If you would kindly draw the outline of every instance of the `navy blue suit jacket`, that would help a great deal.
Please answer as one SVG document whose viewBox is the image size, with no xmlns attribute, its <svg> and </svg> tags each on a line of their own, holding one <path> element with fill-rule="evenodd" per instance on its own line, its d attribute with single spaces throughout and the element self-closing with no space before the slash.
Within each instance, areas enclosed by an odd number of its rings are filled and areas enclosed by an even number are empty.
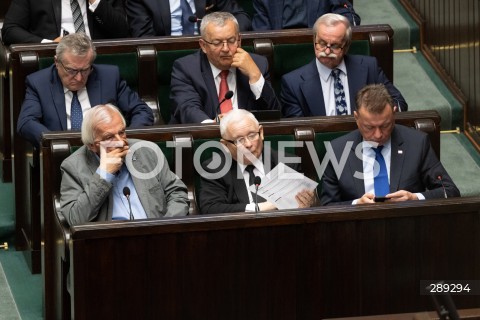
<svg viewBox="0 0 480 320">
<path fill-rule="evenodd" d="M 354 26 L 354 20 L 356 25 L 360 25 L 360 18 L 355 12 L 349 1 L 329 0 L 305 0 L 305 7 L 297 7 L 292 10 L 292 1 L 276 0 L 253 0 L 253 4 L 255 11 L 252 22 L 253 30 L 271 30 L 297 28 L 312 28 L 316 20 L 325 13 L 334 13 L 342 15 L 349 19 L 350 23 Z M 343 7 L 346 3 L 348 8 Z M 283 4 L 288 2 L 288 6 Z M 305 21 L 304 17 L 308 18 Z"/>
<path fill-rule="evenodd" d="M 320 78 L 316 64 L 316 58 L 308 64 L 286 74 L 282 77 L 281 84 L 281 93 L 282 113 L 284 117 L 322 116 L 326 116 L 325 105 Z M 383 71 L 379 66 L 375 57 L 356 55 L 346 55 L 344 59 L 347 71 L 348 82 L 350 98 L 350 104 L 352 112 L 356 109 L 356 95 L 358 91 L 368 84 L 384 84 L 393 99 L 395 105 L 399 105 L 402 111 L 408 111 L 408 106 L 405 100 L 399 91 L 386 76 Z"/>
<path fill-rule="evenodd" d="M 178 59 L 174 62 L 172 71 L 171 86 L 172 114 L 171 123 L 199 123 L 207 119 L 214 119 L 217 114 L 217 110 L 219 102 L 218 95 L 210 64 L 206 55 L 200 49 L 197 52 Z M 236 76 L 238 100 L 238 106 L 243 109 L 252 110 L 280 109 L 280 104 L 271 85 L 269 72 L 268 62 L 266 58 L 255 54 L 251 54 L 252 58 L 262 73 L 265 79 L 265 83 L 260 98 L 256 101 L 254 94 L 251 92 L 248 77 L 244 75 L 237 69 Z"/>
<path fill-rule="evenodd" d="M 167 36 L 171 35 L 171 14 L 170 5 L 168 0 L 129 0 L 125 3 L 131 32 L 133 37 L 158 36 Z M 194 0 L 196 11 L 194 15 L 201 19 L 208 13 L 216 11 L 222 11 L 229 12 L 235 16 L 239 24 L 240 31 L 246 31 L 251 29 L 251 21 L 248 15 L 238 4 L 235 0 L 220 0 L 216 1 L 208 0 Z"/>
<path fill-rule="evenodd" d="M 16 0 L 11 2 L 10 6 L 6 14 L 2 30 L 2 39 L 6 46 L 15 43 L 39 43 L 44 39 L 52 40 L 60 36 L 61 28 L 61 0 Z M 87 9 L 87 14 L 88 24 L 92 39 L 121 38 L 128 37 L 129 35 L 127 18 L 123 4 L 123 0 L 102 0 L 94 12 Z"/>
<path fill-rule="evenodd" d="M 54 131 L 67 131 L 67 120 L 64 89 L 56 68 L 54 65 L 31 74 L 26 79 L 26 93 L 17 124 L 17 133 L 38 147 L 43 132 Z M 121 79 L 118 67 L 110 65 L 94 65 L 86 84 L 89 100 L 92 107 L 99 104 L 114 103 L 121 111 L 130 127 L 136 127 L 152 125 L 154 120 L 152 110 L 139 97 L 137 93 L 129 88 L 125 81 Z"/>
<path fill-rule="evenodd" d="M 442 183 L 437 177 L 441 175 L 448 197 L 461 196 L 459 191 L 435 154 L 426 133 L 400 125 L 395 125 L 391 138 L 390 188 L 391 193 L 400 190 L 404 190 L 414 193 L 422 193 L 426 199 L 437 198 L 444 198 Z M 332 204 L 351 204 L 353 200 L 360 198 L 365 194 L 364 180 L 354 177 L 355 172 L 363 173 L 363 161 L 355 155 L 355 149 L 363 140 L 358 129 L 354 131 L 336 139 L 331 142 L 337 161 L 340 161 L 344 149 L 348 141 L 353 141 L 345 166 L 338 178 L 335 172 L 331 160 L 328 164 L 323 175 L 322 184 L 321 203 L 325 205 Z"/>
</svg>

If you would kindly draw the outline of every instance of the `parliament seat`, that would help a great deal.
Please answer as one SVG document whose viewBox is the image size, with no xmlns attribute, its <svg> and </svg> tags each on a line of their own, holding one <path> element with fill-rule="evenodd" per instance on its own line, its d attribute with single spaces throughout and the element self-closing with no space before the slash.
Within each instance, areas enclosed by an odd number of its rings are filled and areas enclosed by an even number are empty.
<svg viewBox="0 0 480 320">
<path fill-rule="evenodd" d="M 62 313 L 67 311 L 58 309 L 62 301 L 68 301 L 66 288 L 57 284 L 61 283 L 65 284 L 65 279 L 71 257 L 66 244 L 69 236 L 60 231 L 65 228 L 65 222 L 59 211 L 59 205 L 61 174 L 59 169 L 62 161 L 81 145 L 80 134 L 76 132 L 51 132 L 43 135 L 41 155 L 41 190 L 44 243 L 42 259 L 43 263 L 44 277 L 45 306 L 47 314 L 51 312 Z M 199 213 L 195 195 L 198 187 L 198 178 L 193 164 L 195 154 L 204 143 L 220 139 L 219 128 L 215 123 L 207 125 L 170 125 L 139 129 L 126 130 L 128 137 L 141 139 L 154 142 L 158 144 L 168 159 L 171 170 L 177 173 L 187 186 L 191 206 L 190 215 L 195 216 Z M 340 116 L 338 117 L 320 117 L 289 119 L 262 122 L 266 139 L 275 149 L 283 141 L 302 141 L 301 146 L 291 149 L 289 153 L 294 153 L 301 159 L 303 170 L 308 177 L 320 181 L 317 170 L 313 163 L 307 146 L 307 142 L 315 146 L 315 151 L 320 161 L 324 156 L 324 143 L 344 133 L 355 129 L 356 125 L 353 116 Z M 396 122 L 429 132 L 435 152 L 439 155 L 439 126 L 440 118 L 435 111 L 399 113 Z M 205 159 L 208 155 L 208 149 L 206 154 L 202 154 L 198 159 Z M 179 147 L 180 152 L 175 152 L 174 147 Z"/>
</svg>

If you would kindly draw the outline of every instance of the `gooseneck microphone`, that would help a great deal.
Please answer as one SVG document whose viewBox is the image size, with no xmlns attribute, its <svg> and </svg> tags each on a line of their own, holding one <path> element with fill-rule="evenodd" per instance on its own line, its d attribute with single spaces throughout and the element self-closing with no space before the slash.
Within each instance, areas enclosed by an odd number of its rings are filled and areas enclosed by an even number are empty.
<svg viewBox="0 0 480 320">
<path fill-rule="evenodd" d="M 126 198 L 128 202 L 129 208 L 129 212 L 130 220 L 134 220 L 134 217 L 132 211 L 130 199 L 130 191 L 129 187 L 125 186 L 123 189 L 123 193 Z"/>
<path fill-rule="evenodd" d="M 255 212 L 257 213 L 259 212 L 258 199 L 258 189 L 261 183 L 261 178 L 259 176 L 255 176 L 254 180 L 255 190 L 256 191 L 255 196 Z"/>
<path fill-rule="evenodd" d="M 224 97 L 219 103 L 216 110 L 216 121 L 219 122 L 220 107 L 222 103 L 223 103 L 227 100 L 231 99 L 233 96 L 234 92 L 230 90 L 226 92 Z"/>
<path fill-rule="evenodd" d="M 192 15 L 188 17 L 189 22 L 194 23 L 201 22 L 202 19 L 198 18 L 196 15 Z"/>
<path fill-rule="evenodd" d="M 446 190 L 444 185 L 443 180 L 441 175 L 438 175 L 437 178 L 440 182 L 441 183 L 444 195 L 444 198 L 448 198 L 447 195 Z"/>
</svg>

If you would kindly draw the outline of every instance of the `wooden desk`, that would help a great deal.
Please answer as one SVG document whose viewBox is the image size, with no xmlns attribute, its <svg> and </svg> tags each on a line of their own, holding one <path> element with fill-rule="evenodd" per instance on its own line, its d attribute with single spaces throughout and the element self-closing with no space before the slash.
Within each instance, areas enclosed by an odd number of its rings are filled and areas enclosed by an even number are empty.
<svg viewBox="0 0 480 320">
<path fill-rule="evenodd" d="M 379 315 L 366 316 L 358 317 L 336 318 L 324 319 L 325 320 L 435 320 L 439 319 L 437 313 L 433 311 L 424 311 L 426 312 L 408 313 L 397 314 Z M 458 310 L 458 313 L 461 319 L 480 320 L 480 308 L 476 308 L 474 309 L 468 309 Z"/>
</svg>

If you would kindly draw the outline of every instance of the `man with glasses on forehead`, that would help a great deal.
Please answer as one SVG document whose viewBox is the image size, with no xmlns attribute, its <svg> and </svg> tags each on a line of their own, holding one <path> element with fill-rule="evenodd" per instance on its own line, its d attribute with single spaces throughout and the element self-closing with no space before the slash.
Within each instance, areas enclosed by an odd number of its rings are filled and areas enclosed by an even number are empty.
<svg viewBox="0 0 480 320">
<path fill-rule="evenodd" d="M 134 139 L 127 139 L 126 130 L 126 122 L 119 110 L 111 104 L 94 106 L 85 112 L 85 118 L 82 124 L 82 141 L 84 145 L 62 162 L 61 169 L 62 174 L 60 203 L 62 213 L 71 226 L 94 221 L 131 220 L 177 216 L 184 216 L 188 214 L 189 204 L 186 185 L 169 169 L 168 164 L 163 154 L 156 144 L 150 142 Z"/>
<path fill-rule="evenodd" d="M 201 180 L 198 203 L 202 214 L 237 212 L 251 212 L 255 211 L 254 195 L 247 189 L 253 182 L 255 176 L 262 178 L 267 174 L 266 170 L 274 168 L 279 162 L 279 154 L 274 150 L 264 150 L 263 136 L 263 128 L 251 112 L 241 109 L 231 111 L 220 120 L 221 143 L 225 152 L 221 152 L 202 164 L 202 172 L 199 172 Z M 296 195 L 296 200 L 299 208 L 311 207 L 314 203 L 316 198 L 314 190 L 303 190 Z M 260 199 L 258 205 L 259 211 L 268 211 L 277 209 L 273 203 Z M 297 171 L 301 172 L 300 163 L 284 163 Z"/>
<path fill-rule="evenodd" d="M 330 13 L 319 17 L 313 26 L 313 42 L 316 59 L 308 64 L 286 74 L 282 77 L 281 86 L 282 115 L 286 117 L 327 116 L 352 114 L 355 109 L 355 97 L 357 92 L 367 84 L 384 84 L 392 97 L 397 111 L 407 111 L 408 105 L 399 91 L 386 76 L 379 66 L 375 57 L 347 54 L 352 39 L 352 30 L 348 19 L 341 15 Z"/>
<path fill-rule="evenodd" d="M 17 124 L 17 132 L 23 137 L 34 145 L 38 147 L 43 132 L 54 131 L 76 130 L 80 129 L 84 112 L 92 106 L 109 102 L 115 104 L 124 115 L 130 127 L 138 127 L 152 125 L 154 120 L 152 110 L 141 100 L 136 92 L 132 91 L 120 77 L 118 66 L 93 64 L 96 56 L 95 48 L 90 38 L 83 33 L 76 33 L 64 36 L 57 46 L 53 65 L 29 75 L 26 79 L 26 93 Z"/>
<path fill-rule="evenodd" d="M 218 115 L 239 108 L 250 110 L 275 109 L 279 110 L 280 106 L 270 82 L 267 59 L 259 55 L 249 53 L 242 49 L 238 23 L 236 19 L 232 14 L 224 12 L 215 12 L 205 16 L 202 20 L 200 28 L 201 39 L 199 40 L 200 50 L 192 54 L 178 59 L 174 62 L 171 81 L 172 123 L 189 123 L 214 122 Z M 233 91 L 233 97 L 225 101 L 219 106 L 228 91 Z"/>
</svg>

